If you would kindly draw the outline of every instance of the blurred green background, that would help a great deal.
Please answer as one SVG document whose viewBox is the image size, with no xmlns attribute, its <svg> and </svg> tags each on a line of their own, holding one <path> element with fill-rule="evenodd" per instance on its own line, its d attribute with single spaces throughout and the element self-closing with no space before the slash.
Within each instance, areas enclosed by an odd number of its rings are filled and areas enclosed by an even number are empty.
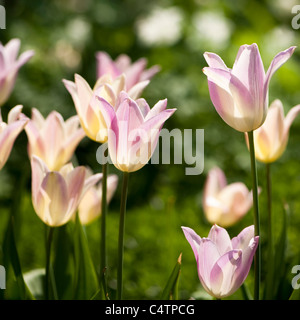
<svg viewBox="0 0 300 320">
<path fill-rule="evenodd" d="M 158 298 L 178 257 L 182 252 L 182 270 L 179 285 L 179 298 L 184 299 L 206 297 L 199 283 L 194 255 L 181 230 L 181 226 L 191 227 L 201 236 L 207 236 L 210 226 L 205 219 L 202 208 L 202 193 L 207 171 L 214 166 L 219 166 L 225 173 L 229 182 L 242 181 L 251 189 L 250 161 L 243 134 L 237 132 L 225 124 L 216 112 L 210 100 L 206 78 L 202 72 L 205 62 L 202 53 L 209 51 L 219 54 L 230 68 L 241 44 L 258 43 L 266 70 L 275 55 L 280 51 L 299 43 L 300 31 L 292 29 L 291 22 L 294 15 L 290 12 L 296 1 L 274 0 L 264 1 L 172 0 L 90 0 L 40 1 L 10 0 L 0 2 L 6 9 L 6 30 L 0 30 L 0 40 L 4 44 L 14 37 L 21 38 L 21 51 L 35 49 L 35 56 L 20 70 L 13 93 L 1 111 L 5 119 L 9 109 L 18 104 L 22 104 L 24 113 L 31 116 L 31 108 L 38 108 L 45 117 L 52 109 L 60 112 L 65 119 L 76 113 L 72 99 L 62 83 L 62 79 L 74 80 L 74 72 L 82 75 L 92 87 L 96 80 L 96 64 L 95 53 L 100 50 L 108 52 L 113 58 L 124 52 L 134 61 L 142 57 L 147 57 L 149 67 L 155 64 L 161 65 L 161 71 L 153 79 L 142 95 L 152 107 L 159 99 L 168 98 L 168 108 L 177 107 L 177 112 L 164 124 L 167 129 L 204 129 L 205 135 L 204 154 L 204 171 L 201 175 L 185 176 L 185 164 L 149 165 L 130 175 L 126 225 L 124 264 L 124 299 L 154 299 Z M 22 267 L 25 272 L 35 268 L 43 268 L 45 263 L 44 236 L 44 225 L 35 214 L 31 204 L 30 165 L 26 150 L 27 140 L 24 131 L 17 139 L 10 157 L 0 175 L 0 240 L 3 236 L 10 209 L 14 210 L 17 220 L 17 243 Z M 291 266 L 300 263 L 299 245 L 300 215 L 300 121 L 298 117 L 291 128 L 289 144 L 285 153 L 272 167 L 274 224 L 276 239 L 280 231 L 283 219 L 283 204 L 288 203 L 290 207 L 286 261 L 286 288 L 290 291 Z M 272 78 L 269 92 L 270 102 L 278 98 L 283 101 L 286 113 L 293 106 L 300 103 L 300 54 L 297 48 L 294 55 Z M 120 185 L 110 205 L 107 224 L 108 242 L 108 268 L 109 288 L 113 294 L 116 284 L 117 240 Z M 73 163 L 90 166 L 95 172 L 101 172 L 101 167 L 96 160 L 97 144 L 85 137 L 77 148 Z M 262 248 L 265 248 L 267 222 L 266 217 L 265 167 L 258 162 L 258 177 L 262 192 L 260 196 L 262 239 Z M 95 265 L 99 265 L 99 220 L 85 228 Z M 245 227 L 253 223 L 252 210 L 236 225 L 227 230 L 234 237 Z M 246 282 L 252 292 L 253 273 L 252 269 Z M 121 174 L 111 165 L 109 169 L 110 173 Z M 240 298 L 242 293 L 238 290 L 231 298 Z M 263 278 L 267 271 L 263 265 Z"/>
</svg>

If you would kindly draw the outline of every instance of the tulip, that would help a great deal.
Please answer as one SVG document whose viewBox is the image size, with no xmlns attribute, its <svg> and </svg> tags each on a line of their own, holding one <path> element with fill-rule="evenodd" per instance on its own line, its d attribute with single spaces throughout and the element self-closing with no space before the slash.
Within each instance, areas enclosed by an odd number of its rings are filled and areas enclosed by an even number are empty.
<svg viewBox="0 0 300 320">
<path fill-rule="evenodd" d="M 152 155 L 156 146 L 161 129 L 165 121 L 174 113 L 176 109 L 166 109 L 167 105 L 167 100 L 160 100 L 151 110 L 145 99 L 132 100 L 125 91 L 120 93 L 119 102 L 115 110 L 105 99 L 98 97 L 99 105 L 108 127 L 108 146 L 109 154 L 113 164 L 120 170 L 124 172 L 133 172 L 139 170 L 148 162 Z"/>
<path fill-rule="evenodd" d="M 240 232 L 239 235 L 231 240 L 229 235 L 225 229 L 217 225 L 213 225 L 209 233 L 207 238 L 201 238 L 193 229 L 186 227 L 182 227 L 183 232 L 193 251 L 196 259 L 199 279 L 205 290 L 212 296 L 220 299 L 228 296 L 234 293 L 244 282 L 248 275 L 259 240 L 259 236 L 254 236 L 254 226 L 247 227 Z"/>
<path fill-rule="evenodd" d="M 107 140 L 106 123 L 100 110 L 96 99 L 95 98 L 95 93 L 108 101 L 111 105 L 115 107 L 120 92 L 126 89 L 126 78 L 123 74 L 114 79 L 109 75 L 105 75 L 99 78 L 93 90 L 89 85 L 84 78 L 77 74 L 75 74 L 75 82 L 64 80 L 63 81 L 66 87 L 73 99 L 77 113 L 79 117 L 81 125 L 88 137 L 93 140 L 104 144 Z M 129 96 L 134 99 L 138 98 L 142 91 L 150 81 L 144 81 L 137 84 L 128 91 Z"/>
<path fill-rule="evenodd" d="M 144 58 L 142 58 L 133 63 L 131 61 L 130 57 L 124 54 L 118 56 L 114 62 L 111 58 L 106 52 L 101 51 L 96 54 L 97 64 L 97 77 L 99 78 L 107 74 L 111 75 L 113 79 L 118 77 L 123 73 L 125 74 L 127 81 L 127 90 L 131 89 L 136 84 L 145 80 L 150 80 L 160 69 L 160 67 L 156 65 L 147 70 L 145 70 L 148 61 Z"/>
<path fill-rule="evenodd" d="M 204 53 L 204 57 L 209 66 L 202 69 L 208 80 L 208 85 L 211 99 L 218 113 L 227 124 L 238 131 L 245 132 L 249 132 L 254 130 L 261 126 L 266 118 L 268 105 L 268 89 L 270 80 L 275 71 L 285 63 L 290 58 L 296 47 L 290 47 L 290 48 L 277 54 L 271 63 L 265 74 L 263 63 L 256 43 L 251 45 L 244 45 L 240 47 L 234 64 L 232 69 L 228 68 L 220 57 L 213 53 L 208 52 Z"/>
<path fill-rule="evenodd" d="M 102 194 L 102 184 L 100 183 L 92 187 L 88 190 L 82 199 L 78 207 L 78 212 L 81 223 L 84 225 L 90 224 L 92 222 L 101 214 Z M 109 175 L 107 179 L 107 203 L 110 202 L 116 190 L 118 182 L 118 175 Z"/>
<path fill-rule="evenodd" d="M 270 105 L 266 120 L 262 126 L 256 130 L 254 132 L 255 155 L 256 159 L 264 163 L 271 163 L 277 160 L 282 155 L 286 148 L 288 141 L 290 128 L 294 120 L 300 111 L 300 105 L 293 107 L 288 113 L 286 117 L 284 117 L 284 111 L 283 106 L 281 101 L 277 99 Z M 248 138 L 246 141 L 248 142 Z"/>
<path fill-rule="evenodd" d="M 51 171 L 41 159 L 34 155 L 31 157 L 32 181 L 32 201 L 35 211 L 40 219 L 46 224 L 51 227 L 57 227 L 66 224 L 72 217 L 77 209 L 80 202 L 87 191 L 101 179 L 102 175 L 98 174 L 87 177 L 87 170 L 85 167 L 81 166 L 74 168 L 71 163 L 65 165 L 58 171 Z"/>
<path fill-rule="evenodd" d="M 35 155 L 42 159 L 45 163 L 50 171 L 58 170 L 70 160 L 79 142 L 84 138 L 85 134 L 82 128 L 80 128 L 80 124 L 78 116 L 73 116 L 66 120 L 65 122 L 60 113 L 53 111 L 47 116 L 46 120 L 37 109 L 33 108 L 32 111 L 32 117 L 25 128 L 29 143 L 28 144 L 28 153 L 30 158 Z"/>
<path fill-rule="evenodd" d="M 228 227 L 238 222 L 249 210 L 253 204 L 252 193 L 243 183 L 239 182 L 233 183 L 228 185 L 226 179 L 224 172 L 219 168 L 214 168 L 209 171 L 205 184 L 203 198 L 203 210 L 208 221 L 213 224 L 217 224 L 223 227 Z"/>
<path fill-rule="evenodd" d="M 20 46 L 20 39 L 12 39 L 4 46 L 0 41 L 0 106 L 6 102 L 10 95 L 13 89 L 16 80 L 17 74 L 21 66 L 25 64 L 34 54 L 34 51 L 31 50 L 23 52 L 17 60 L 17 57 Z"/>
<path fill-rule="evenodd" d="M 7 123 L 3 122 L 2 117 L 0 112 L 0 170 L 2 169 L 8 159 L 12 149 L 14 143 L 16 139 L 27 123 L 29 119 L 25 117 L 20 118 L 21 111 L 23 106 L 21 105 L 17 105 L 9 111 L 8 115 L 8 119 Z"/>
</svg>

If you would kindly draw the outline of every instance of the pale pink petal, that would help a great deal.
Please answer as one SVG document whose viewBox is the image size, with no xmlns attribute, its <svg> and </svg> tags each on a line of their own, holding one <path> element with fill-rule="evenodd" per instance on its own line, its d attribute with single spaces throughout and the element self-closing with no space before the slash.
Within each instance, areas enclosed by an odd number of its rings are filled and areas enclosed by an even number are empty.
<svg viewBox="0 0 300 320">
<path fill-rule="evenodd" d="M 248 243 L 248 245 L 246 239 L 249 240 L 246 236 L 243 240 L 242 258 L 242 262 L 238 268 L 236 270 L 232 278 L 232 292 L 233 292 L 239 288 L 245 280 L 248 275 L 249 272 L 252 264 L 253 258 L 257 248 L 259 240 L 258 236 L 255 237 L 250 239 Z"/>
<path fill-rule="evenodd" d="M 210 230 L 208 237 L 216 246 L 220 255 L 221 256 L 232 249 L 231 240 L 228 233 L 225 228 L 220 227 L 215 224 L 212 227 Z"/>
<path fill-rule="evenodd" d="M 230 70 L 226 65 L 222 59 L 217 54 L 209 52 L 205 52 L 204 55 L 204 57 L 206 61 L 209 66 L 210 67 L 214 68 L 223 69 L 228 71 Z"/>
<path fill-rule="evenodd" d="M 199 258 L 199 250 L 201 241 L 201 237 L 192 229 L 188 227 L 183 227 L 183 226 L 181 227 L 187 240 L 191 246 L 192 249 L 196 260 L 197 262 Z"/>
<path fill-rule="evenodd" d="M 6 126 L 4 130 L 0 133 L 0 170 L 2 169 L 6 162 L 7 161 L 12 149 L 14 143 L 17 137 L 24 128 L 27 123 L 27 119 L 22 119 L 24 120 L 19 120 L 12 123 Z"/>
<path fill-rule="evenodd" d="M 272 61 L 268 69 L 266 74 L 266 78 L 264 88 L 265 96 L 268 89 L 270 80 L 274 73 L 291 57 L 296 48 L 297 47 L 293 46 L 277 54 Z"/>
<path fill-rule="evenodd" d="M 97 78 L 99 78 L 104 75 L 107 74 L 109 74 L 114 78 L 120 75 L 122 73 L 118 69 L 115 64 L 111 58 L 106 52 L 101 51 L 96 54 L 97 62 Z"/>
<path fill-rule="evenodd" d="M 228 296 L 238 289 L 240 287 L 233 287 L 232 278 L 236 270 L 241 266 L 242 262 L 243 255 L 242 250 L 230 250 L 220 257 L 216 262 L 211 270 L 210 276 L 210 280 L 211 290 L 214 296 L 219 298 Z"/>
<path fill-rule="evenodd" d="M 44 196 L 48 197 L 49 203 L 49 208 L 44 208 L 45 212 L 39 212 L 40 217 L 44 216 L 44 219 L 42 219 L 45 223 L 51 226 L 59 226 L 67 222 L 66 216 L 68 212 L 67 210 L 68 206 L 68 192 L 66 183 L 62 176 L 57 172 L 48 172 L 42 182 L 41 187 L 44 193 Z"/>
</svg>

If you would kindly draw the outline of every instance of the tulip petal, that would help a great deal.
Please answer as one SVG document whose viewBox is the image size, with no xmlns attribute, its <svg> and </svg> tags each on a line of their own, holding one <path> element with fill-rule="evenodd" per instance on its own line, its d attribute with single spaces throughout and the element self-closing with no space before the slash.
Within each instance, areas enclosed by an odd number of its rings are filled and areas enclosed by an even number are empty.
<svg viewBox="0 0 300 320">
<path fill-rule="evenodd" d="M 293 122 L 300 112 L 300 105 L 297 105 L 291 109 L 290 110 L 287 114 L 284 121 L 284 125 L 283 140 L 287 139 L 287 136 L 288 138 L 290 128 Z"/>
<path fill-rule="evenodd" d="M 242 262 L 242 258 L 243 254 L 241 250 L 234 249 L 236 250 L 231 250 L 227 252 L 218 259 L 211 270 L 210 277 L 211 290 L 214 296 L 219 298 L 227 296 L 238 289 L 238 287 L 233 286 L 232 279 L 235 272 L 240 266 Z"/>
<path fill-rule="evenodd" d="M 198 268 L 198 275 L 200 280 L 203 285 L 203 283 L 205 284 L 207 288 L 211 289 L 210 278 L 211 271 L 213 267 L 220 257 L 219 251 L 218 250 L 216 246 L 210 239 L 206 238 L 202 238 L 199 248 L 198 253 L 198 258 L 197 262 Z"/>
<path fill-rule="evenodd" d="M 44 193 L 45 203 L 49 203 L 48 208 L 44 208 L 41 212 L 37 212 L 42 220 L 47 224 L 51 226 L 59 226 L 65 223 L 68 219 L 68 209 L 68 192 L 66 183 L 62 176 L 57 172 L 48 172 L 42 182 L 41 187 Z M 43 213 L 45 215 L 42 217 Z"/>
<path fill-rule="evenodd" d="M 228 233 L 225 229 L 214 224 L 210 230 L 208 237 L 216 246 L 220 255 L 221 256 L 227 252 L 231 250 L 232 250 L 232 246 L 229 234 Z"/>
<path fill-rule="evenodd" d="M 264 88 L 265 96 L 268 89 L 270 80 L 274 73 L 291 57 L 296 48 L 297 47 L 293 46 L 277 54 L 272 61 L 267 71 L 266 76 Z"/>
<path fill-rule="evenodd" d="M 145 118 L 145 122 L 146 121 L 162 112 L 165 110 L 166 110 L 167 104 L 167 99 L 163 99 L 163 100 L 158 101 L 148 113 Z"/>
<path fill-rule="evenodd" d="M 230 70 L 226 65 L 222 59 L 217 54 L 209 52 L 205 52 L 204 55 L 204 57 L 206 61 L 209 66 L 209 67 L 221 69 L 229 71 Z"/>
<path fill-rule="evenodd" d="M 196 261 L 198 261 L 199 257 L 199 250 L 201 241 L 201 237 L 192 229 L 188 227 L 183 227 L 182 225 L 181 229 L 182 229 L 187 240 L 191 246 L 192 250 L 193 250 Z"/>
<path fill-rule="evenodd" d="M 235 249 L 242 249 L 243 251 L 247 248 L 250 241 L 254 236 L 254 225 L 250 225 L 252 226 L 247 227 L 240 232 L 237 237 L 232 238 L 232 248 Z"/>
<path fill-rule="evenodd" d="M 0 134 L 0 170 L 2 169 L 6 162 L 11 152 L 14 143 L 16 139 L 27 123 L 27 119 L 22 119 L 24 120 L 19 120 L 12 123 L 6 126 L 2 132 Z"/>
<path fill-rule="evenodd" d="M 259 240 L 259 236 L 255 236 L 255 237 L 250 239 L 248 243 L 244 240 L 247 238 L 244 238 L 242 242 L 243 249 L 242 247 L 243 254 L 242 257 L 242 262 L 238 268 L 236 270 L 232 278 L 233 290 L 234 288 L 236 289 L 240 287 L 245 280 L 248 274 L 252 264 L 253 258 L 257 248 Z"/>
<path fill-rule="evenodd" d="M 145 80 L 137 83 L 132 87 L 128 90 L 128 93 L 129 97 L 135 100 L 139 98 L 140 97 L 142 92 L 147 86 L 150 82 L 149 80 Z"/>
<path fill-rule="evenodd" d="M 31 159 L 31 167 L 32 175 L 31 173 L 32 189 L 32 195 L 33 203 L 37 203 L 37 198 L 40 187 L 45 176 L 49 171 L 49 170 L 44 162 L 38 157 L 34 155 Z"/>
<path fill-rule="evenodd" d="M 111 58 L 106 52 L 101 51 L 96 54 L 97 62 L 97 77 L 99 78 L 104 75 L 106 74 L 110 74 L 114 77 L 115 77 L 119 76 L 121 72 L 117 68 L 115 65 L 115 64 Z"/>
</svg>

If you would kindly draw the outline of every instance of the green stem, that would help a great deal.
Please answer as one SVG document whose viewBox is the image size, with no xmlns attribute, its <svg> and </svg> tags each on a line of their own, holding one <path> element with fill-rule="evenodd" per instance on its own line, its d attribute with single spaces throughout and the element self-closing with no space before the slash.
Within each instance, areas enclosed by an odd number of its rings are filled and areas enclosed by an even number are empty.
<svg viewBox="0 0 300 320">
<path fill-rule="evenodd" d="M 118 252 L 118 260 L 117 281 L 117 299 L 120 300 L 122 299 L 123 283 L 123 262 L 124 242 L 125 220 L 126 207 L 127 197 L 128 185 L 129 173 L 127 172 L 123 172 L 123 181 L 121 198 L 120 213 L 119 231 Z"/>
<path fill-rule="evenodd" d="M 102 182 L 102 194 L 101 215 L 101 234 L 100 255 L 100 282 L 102 278 L 105 292 L 106 295 L 106 289 L 105 272 L 107 264 L 106 249 L 106 226 L 107 204 L 107 181 L 108 169 L 108 165 L 109 164 L 105 163 L 102 166 L 102 175 L 103 173 Z M 107 149 L 106 152 L 107 154 Z"/>
<path fill-rule="evenodd" d="M 45 284 L 45 299 L 48 300 L 49 300 L 50 295 L 50 291 L 49 287 L 51 279 L 50 281 L 51 274 L 50 276 L 50 266 L 51 248 L 54 230 L 54 227 L 50 227 L 48 234 L 46 248 L 46 265 Z"/>
<path fill-rule="evenodd" d="M 268 242 L 267 265 L 267 272 L 265 290 L 265 299 L 270 300 L 268 299 L 272 299 L 273 294 L 274 278 L 274 250 L 273 245 L 272 222 L 272 201 L 271 178 L 271 172 L 270 163 L 266 163 L 266 184 L 267 194 L 268 228 L 267 232 L 268 238 Z"/>
<path fill-rule="evenodd" d="M 273 243 L 272 226 L 272 199 L 271 180 L 271 176 L 270 163 L 267 163 L 266 166 L 266 180 L 267 190 L 268 208 L 268 244 L 270 249 L 274 248 L 273 247 Z"/>
<path fill-rule="evenodd" d="M 255 236 L 260 236 L 260 219 L 259 214 L 258 197 L 258 193 L 257 172 L 256 167 L 255 152 L 253 135 L 253 131 L 248 132 L 249 144 L 251 164 L 252 183 L 253 187 L 253 202 L 254 220 Z M 254 299 L 259 300 L 260 285 L 261 271 L 261 252 L 260 247 L 261 239 L 259 239 L 258 246 L 254 258 L 254 274 L 255 278 L 254 287 Z"/>
</svg>

